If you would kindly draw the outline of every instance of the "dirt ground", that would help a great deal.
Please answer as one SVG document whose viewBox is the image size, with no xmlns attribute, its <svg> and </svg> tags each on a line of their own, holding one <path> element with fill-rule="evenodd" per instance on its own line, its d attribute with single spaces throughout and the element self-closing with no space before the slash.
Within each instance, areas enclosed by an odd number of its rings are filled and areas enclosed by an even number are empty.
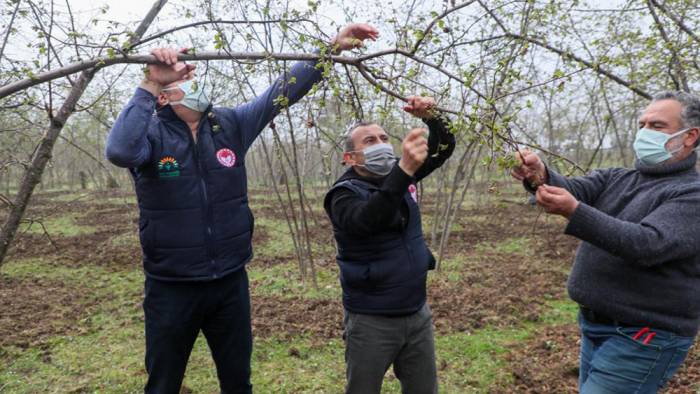
<svg viewBox="0 0 700 394">
<path fill-rule="evenodd" d="M 468 332 L 485 327 L 516 327 L 521 323 L 539 321 L 546 307 L 546 300 L 559 299 L 564 292 L 567 275 L 578 240 L 562 235 L 562 222 L 548 219 L 528 205 L 504 202 L 496 210 L 492 206 L 464 210 L 457 221 L 463 230 L 454 231 L 447 258 L 464 258 L 463 264 L 457 268 L 459 276 L 434 275 L 428 292 L 438 334 Z M 75 213 L 77 225 L 94 226 L 95 232 L 74 236 L 63 236 L 25 233 L 18 236 L 11 253 L 11 260 L 38 257 L 58 266 L 96 265 L 109 270 L 140 270 L 141 251 L 136 240 L 137 208 L 132 204 L 95 203 L 105 198 L 124 197 L 127 193 L 95 193 L 89 198 L 70 201 L 54 201 L 61 193 L 45 194 L 36 197 L 26 217 L 44 218 Z M 89 295 L 87 289 L 45 279 L 13 279 L 0 273 L 0 360 L 3 360 L 2 346 L 13 345 L 21 348 L 45 346 L 47 339 L 56 335 L 74 333 L 87 326 L 73 323 L 85 320 L 98 301 Z M 506 357 L 515 380 L 508 392 L 527 393 L 575 393 L 578 370 L 578 331 L 574 324 L 558 326 L 549 326 L 527 341 L 512 344 Z M 341 337 L 342 308 L 340 300 L 308 299 L 257 295 L 253 289 L 252 299 L 254 336 L 264 338 L 283 333 L 290 338 L 304 333 L 320 340 Z M 685 394 L 690 384 L 700 380 L 700 353 L 693 352 L 667 392 Z M 332 232 L 327 219 L 317 216 L 318 225 L 310 227 L 316 244 L 332 243 Z M 525 253 L 506 252 L 494 246 L 511 237 L 527 237 L 530 243 Z M 281 213 L 267 207 L 254 211 L 257 217 L 282 219 Z M 262 227 L 256 227 L 254 245 L 259 248 L 269 237 Z M 284 259 L 261 259 L 252 261 L 253 266 L 267 267 Z M 129 242 L 113 242 L 115 238 L 133 240 Z M 333 265 L 321 269 L 337 270 Z"/>
</svg>

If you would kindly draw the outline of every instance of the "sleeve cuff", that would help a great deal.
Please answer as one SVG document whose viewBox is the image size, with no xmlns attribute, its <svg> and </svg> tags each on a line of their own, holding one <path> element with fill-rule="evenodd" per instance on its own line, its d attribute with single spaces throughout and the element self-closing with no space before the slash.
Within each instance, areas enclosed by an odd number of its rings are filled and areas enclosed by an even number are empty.
<svg viewBox="0 0 700 394">
<path fill-rule="evenodd" d="M 137 88 L 132 99 L 134 103 L 145 108 L 154 109 L 156 104 L 156 97 L 152 93 L 147 90 L 140 87 Z"/>
<path fill-rule="evenodd" d="M 545 166 L 546 178 L 547 179 L 546 183 L 549 185 L 559 187 L 566 188 L 567 183 L 566 181 L 566 177 L 553 170 L 547 166 Z"/>
<path fill-rule="evenodd" d="M 387 176 L 381 188 L 391 193 L 396 193 L 401 196 L 406 192 L 410 184 L 414 181 L 414 177 L 410 176 L 403 171 L 399 166 L 397 161 L 392 170 Z"/>
<path fill-rule="evenodd" d="M 579 202 L 578 206 L 571 216 L 564 232 L 565 234 L 574 236 L 583 240 L 590 240 L 598 236 L 599 232 L 595 230 L 601 226 L 599 226 L 602 220 L 601 215 L 606 215 L 598 210 L 582 202 Z"/>
</svg>

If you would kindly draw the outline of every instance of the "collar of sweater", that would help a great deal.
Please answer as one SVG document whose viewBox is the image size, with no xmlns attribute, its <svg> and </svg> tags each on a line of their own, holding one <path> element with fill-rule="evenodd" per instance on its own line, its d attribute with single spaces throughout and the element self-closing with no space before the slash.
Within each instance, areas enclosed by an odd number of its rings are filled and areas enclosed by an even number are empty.
<svg viewBox="0 0 700 394">
<path fill-rule="evenodd" d="M 695 167 L 697 160 L 697 154 L 693 151 L 689 156 L 682 160 L 668 163 L 662 163 L 654 165 L 649 165 L 642 163 L 638 158 L 635 162 L 635 168 L 640 172 L 644 174 L 655 175 L 666 175 L 689 170 Z"/>
</svg>

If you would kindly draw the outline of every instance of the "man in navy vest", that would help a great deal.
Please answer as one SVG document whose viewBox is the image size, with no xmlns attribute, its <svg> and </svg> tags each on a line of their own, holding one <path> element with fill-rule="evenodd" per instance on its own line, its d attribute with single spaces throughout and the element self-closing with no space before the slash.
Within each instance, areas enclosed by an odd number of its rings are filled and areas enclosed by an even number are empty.
<svg viewBox="0 0 700 394">
<path fill-rule="evenodd" d="M 395 374 L 401 383 L 403 393 L 437 393 L 437 381 L 431 313 L 426 302 L 426 287 L 427 271 L 433 268 L 435 260 L 424 241 L 415 184 L 444 163 L 454 150 L 455 140 L 442 116 L 435 116 L 433 99 L 412 96 L 404 110 L 423 119 L 430 131 L 428 141 L 423 137 L 425 129 L 414 129 L 404 138 L 402 157 L 397 162 L 385 131 L 378 124 L 364 122 L 352 127 L 346 137 L 344 163 L 351 166 L 338 180 L 325 197 L 324 206 L 332 222 L 338 249 L 337 261 L 340 267 L 340 280 L 343 291 L 347 378 L 346 393 L 380 394 L 384 374 L 393 363 Z"/>
<path fill-rule="evenodd" d="M 280 102 L 296 103 L 323 76 L 315 61 L 298 62 L 278 79 L 261 95 L 250 102 L 234 108 L 212 108 L 201 82 L 193 79 L 195 66 L 178 62 L 175 49 L 161 48 L 151 52 L 161 63 L 149 66 L 145 77 L 113 126 L 106 145 L 106 156 L 115 165 L 129 169 L 133 177 L 140 211 L 139 229 L 146 277 L 144 302 L 146 347 L 146 368 L 149 375 L 145 390 L 149 393 L 178 393 L 192 347 L 200 330 L 207 339 L 216 367 L 222 393 L 251 393 L 250 360 L 252 345 L 248 280 L 244 266 L 252 257 L 253 216 L 248 206 L 245 153 L 262 130 L 281 111 Z M 376 39 L 379 33 L 367 24 L 351 24 L 342 29 L 331 43 L 336 52 L 361 46 L 364 39 Z"/>
</svg>

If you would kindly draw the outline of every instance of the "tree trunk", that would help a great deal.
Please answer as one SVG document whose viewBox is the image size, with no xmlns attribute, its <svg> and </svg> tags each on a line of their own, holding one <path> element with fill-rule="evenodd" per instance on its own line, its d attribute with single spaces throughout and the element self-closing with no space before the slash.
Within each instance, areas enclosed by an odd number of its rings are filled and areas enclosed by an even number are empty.
<svg viewBox="0 0 700 394">
<path fill-rule="evenodd" d="M 30 166 L 26 169 L 21 181 L 16 197 L 0 233 L 0 267 L 7 254 L 10 245 L 15 236 L 21 220 L 35 188 L 41 179 L 42 175 L 51 156 L 53 148 L 65 124 L 74 111 L 77 103 L 98 70 L 97 68 L 92 68 L 82 72 L 74 84 L 62 106 L 50 122 L 32 158 Z M 168 0 L 157 0 L 129 40 L 131 44 L 136 43 L 143 35 Z"/>
</svg>

